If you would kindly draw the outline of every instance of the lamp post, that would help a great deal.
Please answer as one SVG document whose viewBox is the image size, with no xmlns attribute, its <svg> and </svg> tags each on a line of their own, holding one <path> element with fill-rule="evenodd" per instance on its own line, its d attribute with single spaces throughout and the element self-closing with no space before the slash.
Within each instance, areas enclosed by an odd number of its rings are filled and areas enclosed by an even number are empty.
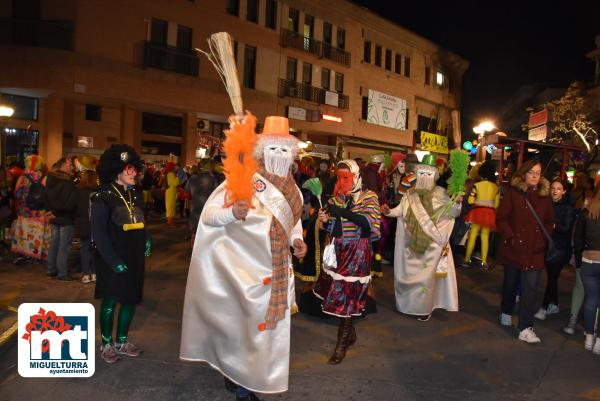
<svg viewBox="0 0 600 401">
<path fill-rule="evenodd" d="M 478 139 L 479 145 L 476 156 L 476 161 L 483 161 L 485 158 L 485 154 L 486 150 L 485 150 L 482 142 L 482 138 L 488 133 L 496 129 L 494 123 L 490 121 L 484 121 L 477 126 L 473 128 L 473 132 L 478 135 Z"/>
<path fill-rule="evenodd" d="M 4 166 L 6 154 L 5 150 L 6 134 L 5 129 L 9 118 L 14 114 L 14 110 L 11 106 L 0 104 L 0 129 L 1 127 L 0 136 L 0 160 L 1 166 Z"/>
</svg>

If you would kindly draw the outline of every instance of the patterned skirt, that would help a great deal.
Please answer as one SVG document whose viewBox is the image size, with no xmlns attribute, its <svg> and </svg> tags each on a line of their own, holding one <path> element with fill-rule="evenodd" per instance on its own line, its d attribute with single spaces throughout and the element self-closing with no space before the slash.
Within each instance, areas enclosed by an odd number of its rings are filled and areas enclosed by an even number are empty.
<svg viewBox="0 0 600 401">
<path fill-rule="evenodd" d="M 322 307 L 324 313 L 340 317 L 361 316 L 366 305 L 368 286 L 371 278 L 370 269 L 372 254 L 371 242 L 369 238 L 350 239 L 336 238 L 334 244 L 336 253 L 337 265 L 336 270 L 327 270 L 323 269 L 313 291 L 317 297 L 323 300 Z"/>
<path fill-rule="evenodd" d="M 15 220 L 11 229 L 12 237 L 11 251 L 16 254 L 44 261 L 47 260 L 48 251 L 50 247 L 52 239 L 52 227 L 49 221 L 49 216 L 33 216 L 32 217 L 20 216 Z"/>
</svg>

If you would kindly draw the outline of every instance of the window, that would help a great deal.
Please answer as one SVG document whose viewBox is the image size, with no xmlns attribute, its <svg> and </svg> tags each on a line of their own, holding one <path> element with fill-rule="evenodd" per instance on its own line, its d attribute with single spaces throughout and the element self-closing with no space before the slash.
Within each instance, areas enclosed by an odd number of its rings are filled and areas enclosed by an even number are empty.
<svg viewBox="0 0 600 401">
<path fill-rule="evenodd" d="M 344 77 L 342 73 L 335 72 L 335 88 L 336 92 L 341 93 L 343 93 L 343 79 Z"/>
<path fill-rule="evenodd" d="M 395 73 L 400 74 L 401 72 L 401 55 L 399 54 L 395 54 Z"/>
<path fill-rule="evenodd" d="M 371 42 L 369 41 L 365 41 L 364 44 L 364 51 L 363 60 L 368 63 L 371 63 Z"/>
<path fill-rule="evenodd" d="M 314 35 L 314 17 L 310 15 L 306 14 L 305 17 L 303 32 L 304 37 L 312 38 Z"/>
<path fill-rule="evenodd" d="M 331 44 L 332 42 L 332 26 L 330 23 L 326 22 L 324 22 L 323 27 L 323 41 L 324 43 Z"/>
<path fill-rule="evenodd" d="M 187 26 L 178 25 L 177 30 L 177 48 L 184 50 L 192 50 L 192 28 L 186 27 Z"/>
<path fill-rule="evenodd" d="M 256 47 L 245 45 L 244 64 L 244 87 L 252 89 L 255 89 L 256 67 Z"/>
<path fill-rule="evenodd" d="M 430 67 L 425 66 L 425 85 L 430 85 L 430 80 L 431 72 Z"/>
<path fill-rule="evenodd" d="M 288 24 L 288 29 L 292 31 L 297 32 L 299 31 L 299 12 L 297 9 L 291 8 L 289 9 Z"/>
<path fill-rule="evenodd" d="M 322 68 L 321 75 L 321 87 L 326 90 L 330 90 L 330 77 L 331 73 L 329 69 L 325 68 Z"/>
<path fill-rule="evenodd" d="M 410 58 L 406 57 L 405 59 L 404 72 L 405 77 L 410 77 Z"/>
<path fill-rule="evenodd" d="M 2 94 L 1 97 L 2 103 L 8 105 L 14 109 L 14 113 L 12 118 L 27 120 L 38 120 L 38 104 L 39 102 L 37 98 L 25 97 L 25 96 Z"/>
<path fill-rule="evenodd" d="M 363 96 L 362 99 L 361 118 L 363 120 L 367 121 L 368 119 L 368 98 L 367 96 Z"/>
<path fill-rule="evenodd" d="M 277 28 L 277 2 L 274 0 L 266 0 L 265 26 L 268 28 L 275 29 Z"/>
<path fill-rule="evenodd" d="M 183 122 L 181 117 L 170 116 L 151 113 L 142 113 L 142 131 L 145 133 L 156 134 L 181 137 L 183 130 Z"/>
<path fill-rule="evenodd" d="M 155 44 L 162 45 L 166 46 L 167 42 L 168 22 L 160 19 L 153 18 L 151 24 L 151 41 Z"/>
<path fill-rule="evenodd" d="M 345 31 L 343 28 L 339 27 L 337 29 L 337 47 L 340 49 L 345 49 Z"/>
<path fill-rule="evenodd" d="M 444 85 L 444 76 L 442 72 L 438 71 L 437 70 L 436 77 L 436 84 L 441 87 L 442 86 Z"/>
<path fill-rule="evenodd" d="M 227 6 L 226 10 L 228 14 L 235 16 L 239 16 L 239 0 L 228 0 L 227 2 Z"/>
<path fill-rule="evenodd" d="M 287 60 L 287 64 L 286 79 L 296 82 L 297 80 L 297 60 L 293 58 L 288 58 Z"/>
<path fill-rule="evenodd" d="M 101 121 L 101 115 L 102 107 L 98 105 L 86 104 L 85 109 L 85 120 L 90 121 Z"/>
<path fill-rule="evenodd" d="M 385 54 L 385 68 L 390 71 L 391 71 L 392 65 L 391 67 L 392 59 L 392 53 L 390 49 L 386 49 Z"/>
<path fill-rule="evenodd" d="M 375 48 L 375 65 L 381 67 L 382 63 L 382 48 L 380 45 L 376 45 Z"/>
<path fill-rule="evenodd" d="M 312 83 L 312 64 L 304 62 L 303 64 L 302 83 L 307 85 L 311 85 Z"/>
<path fill-rule="evenodd" d="M 259 0 L 248 0 L 247 3 L 247 15 L 246 17 L 247 21 L 253 22 L 254 23 L 258 23 L 259 5 Z"/>
</svg>

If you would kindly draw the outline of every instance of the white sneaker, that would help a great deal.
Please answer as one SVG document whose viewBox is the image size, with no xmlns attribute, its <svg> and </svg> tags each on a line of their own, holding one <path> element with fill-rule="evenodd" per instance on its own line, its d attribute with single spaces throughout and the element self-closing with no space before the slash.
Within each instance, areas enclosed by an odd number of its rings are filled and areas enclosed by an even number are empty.
<svg viewBox="0 0 600 401">
<path fill-rule="evenodd" d="M 86 284 L 91 282 L 92 280 L 91 281 L 91 276 L 89 275 L 83 275 L 81 280 L 82 282 L 82 283 Z"/>
<path fill-rule="evenodd" d="M 564 332 L 570 335 L 572 335 L 575 333 L 575 329 L 577 322 L 577 316 L 575 316 L 571 315 L 567 326 L 564 328 L 563 329 Z"/>
<path fill-rule="evenodd" d="M 594 345 L 594 335 L 592 334 L 587 334 L 586 332 L 585 337 L 585 345 L 584 343 L 585 350 L 590 351 L 593 349 L 591 348 L 596 348 Z M 600 346 L 598 346 L 599 352 L 600 350 Z M 600 342 L 596 341 L 596 345 L 597 344 Z"/>
<path fill-rule="evenodd" d="M 541 342 L 540 338 L 534 332 L 532 327 L 530 327 L 523 330 L 519 333 L 518 339 L 522 341 L 526 342 L 530 344 L 539 343 Z"/>
<path fill-rule="evenodd" d="M 558 305 L 554 304 L 549 304 L 546 310 L 546 315 L 559 314 L 559 309 Z"/>
<path fill-rule="evenodd" d="M 596 341 L 592 350 L 593 354 L 598 355 L 600 355 L 600 340 L 596 339 Z"/>
<path fill-rule="evenodd" d="M 503 326 L 512 326 L 512 316 L 507 314 L 502 313 L 500 316 L 500 324 Z"/>
<path fill-rule="evenodd" d="M 545 320 L 547 315 L 547 310 L 543 308 L 540 308 L 536 314 L 534 316 L 536 319 L 541 320 Z"/>
</svg>

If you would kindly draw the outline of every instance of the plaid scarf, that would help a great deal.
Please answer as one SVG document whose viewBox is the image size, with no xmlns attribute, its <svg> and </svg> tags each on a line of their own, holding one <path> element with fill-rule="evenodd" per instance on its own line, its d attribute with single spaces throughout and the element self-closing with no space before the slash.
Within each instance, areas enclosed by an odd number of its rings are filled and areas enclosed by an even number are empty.
<svg viewBox="0 0 600 401">
<path fill-rule="evenodd" d="M 423 230 L 411 207 L 409 207 L 408 215 L 405 220 L 406 225 L 406 229 L 410 234 L 409 247 L 415 254 L 423 254 L 429 247 L 433 241 Z M 430 217 L 433 215 L 432 192 L 427 190 L 416 190 L 419 197 L 420 201 Z"/>
<path fill-rule="evenodd" d="M 278 321 L 284 319 L 286 310 L 288 306 L 289 263 L 290 253 L 289 239 L 286 231 L 279 221 L 273 217 L 270 229 L 270 238 L 273 270 L 271 282 L 271 294 L 265 320 L 267 329 L 275 329 Z M 286 177 L 281 177 L 270 173 L 263 169 L 258 172 L 278 189 L 283 195 L 289 204 L 293 214 L 293 221 L 296 222 L 300 219 L 303 209 L 303 202 L 298 191 L 297 186 L 291 174 Z"/>
</svg>

